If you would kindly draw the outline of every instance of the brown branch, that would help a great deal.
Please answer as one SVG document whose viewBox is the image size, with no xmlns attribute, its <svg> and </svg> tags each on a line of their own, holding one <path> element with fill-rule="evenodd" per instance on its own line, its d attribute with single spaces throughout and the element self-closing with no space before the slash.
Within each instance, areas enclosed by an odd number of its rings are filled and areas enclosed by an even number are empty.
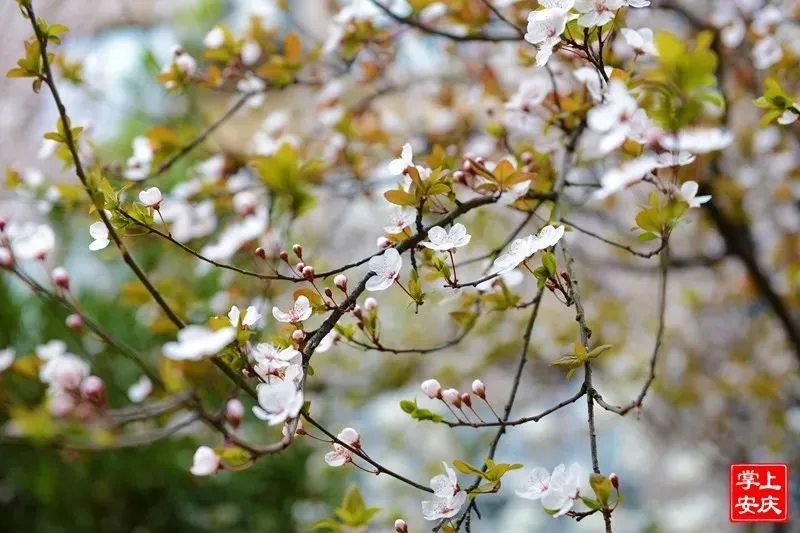
<svg viewBox="0 0 800 533">
<path fill-rule="evenodd" d="M 655 250 L 648 252 L 641 252 L 631 247 L 611 240 L 578 225 L 571 221 L 569 221 L 562 217 L 561 222 L 575 229 L 584 234 L 594 238 L 612 246 L 626 251 L 638 257 L 647 259 L 659 254 L 667 245 L 667 239 L 662 239 L 661 244 Z"/>
<path fill-rule="evenodd" d="M 460 35 L 447 32 L 427 25 L 411 17 L 403 17 L 395 13 L 389 8 L 382 4 L 380 0 L 371 0 L 369 1 L 396 22 L 415 28 L 427 34 L 446 38 L 453 41 L 460 42 L 468 42 L 479 41 L 492 42 L 519 41 L 523 39 L 517 34 L 513 35 L 491 35 L 479 32 L 465 35 Z"/>
</svg>

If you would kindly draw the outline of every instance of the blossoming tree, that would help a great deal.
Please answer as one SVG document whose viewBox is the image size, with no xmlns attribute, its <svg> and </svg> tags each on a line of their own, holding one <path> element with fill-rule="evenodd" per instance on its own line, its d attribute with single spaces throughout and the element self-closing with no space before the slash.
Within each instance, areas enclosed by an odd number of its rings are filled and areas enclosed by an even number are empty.
<svg viewBox="0 0 800 533">
<path fill-rule="evenodd" d="M 231 106 L 199 131 L 162 123 L 134 138 L 127 161 L 107 160 L 86 129 L 74 123 L 61 95 L 64 84 L 81 85 L 81 75 L 59 48 L 69 30 L 38 11 L 35 0 L 16 0 L 32 34 L 10 76 L 31 82 L 34 97 L 54 102 L 59 120 L 44 137 L 43 156 L 63 162 L 64 179 L 51 187 L 33 186 L 12 166 L 6 184 L 82 220 L 81 252 L 126 265 L 131 281 L 120 284 L 121 305 L 139 306 L 153 336 L 132 346 L 108 333 L 102 315 L 89 316 L 74 285 L 53 223 L 0 218 L 0 267 L 4 275 L 64 312 L 69 335 L 98 342 L 109 356 L 131 360 L 140 374 L 127 390 L 128 406 L 109 401 L 107 375 L 95 374 L 92 358 L 71 352 L 63 339 L 42 339 L 34 354 L 17 354 L 11 345 L 0 352 L 0 371 L 41 382 L 41 395 L 17 406 L 5 431 L 7 439 L 41 438 L 23 418 L 47 418 L 46 442 L 69 450 L 145 446 L 190 426 L 206 426 L 186 475 L 203 476 L 246 469 L 259 460 L 307 440 L 330 468 L 353 468 L 418 490 L 422 507 L 403 509 L 401 518 L 382 516 L 352 490 L 335 516 L 318 521 L 316 528 L 351 532 L 383 521 L 404 533 L 425 519 L 436 532 L 478 530 L 482 504 L 505 490 L 505 475 L 525 468 L 531 473 L 516 495 L 539 502 L 549 515 L 614 531 L 616 509 L 625 506 L 615 463 L 602 464 L 595 420 L 599 413 L 618 415 L 614 424 L 635 424 L 654 397 L 689 393 L 657 379 L 665 360 L 668 301 L 679 298 L 667 275 L 672 269 L 732 262 L 741 268 L 768 310 L 770 355 L 785 362 L 781 388 L 795 384 L 800 351 L 797 185 L 782 181 L 765 192 L 790 210 L 771 234 L 781 255 L 767 269 L 753 238 L 741 197 L 751 188 L 731 177 L 742 161 L 798 147 L 797 48 L 797 3 L 718 2 L 708 17 L 678 2 L 651 0 L 458 0 L 356 1 L 340 7 L 324 40 L 314 40 L 281 2 L 295 28 L 282 35 L 254 19 L 242 30 L 217 23 L 199 43 L 176 45 L 156 80 L 175 99 L 206 93 L 231 94 Z M 475 464 L 472 457 L 448 456 L 429 484 L 417 480 L 420 468 L 402 472 L 371 448 L 368 434 L 340 415 L 335 388 L 329 390 L 326 357 L 334 352 L 432 359 L 460 349 L 472 336 L 487 335 L 505 323 L 516 326 L 497 331 L 517 350 L 513 363 L 485 361 L 435 376 L 412 372 L 419 399 L 404 399 L 395 407 L 422 436 L 433 427 L 493 436 Z M 606 297 L 589 250 L 618 251 L 628 267 L 653 269 L 649 283 L 655 327 L 624 396 L 610 386 L 615 352 L 632 347 L 605 330 L 615 320 L 590 300 Z M 565 466 L 503 462 L 502 441 L 515 438 L 512 428 L 559 416 L 580 405 L 586 419 L 584 460 Z M 299 91 L 305 110 L 274 109 L 247 145 L 220 149 L 212 138 L 240 113 L 258 113 L 276 93 Z M 568 392 L 537 413 L 516 413 L 534 351 L 565 381 Z M 439 85 L 426 90 L 426 80 L 396 80 L 404 42 L 422 37 L 453 65 L 431 79 Z M 452 335 L 426 347 L 393 326 L 398 321 L 413 322 L 425 312 L 451 323 Z M 343 223 L 325 204 L 343 193 L 347 209 L 380 213 L 365 231 Z M 635 24 L 655 14 L 674 16 L 683 37 Z M 736 129 L 735 109 L 764 110 L 759 131 Z M 715 232 L 722 252 L 712 258 L 698 242 L 700 232 Z M 335 262 L 327 246 L 333 233 L 347 239 L 344 257 Z M 551 333 L 556 351 L 540 355 L 531 340 Z M 195 294 L 200 279 L 214 276 L 215 296 Z M 137 250 L 158 245 L 158 259 L 141 261 Z M 414 96 L 394 110 L 391 98 L 406 91 Z M 164 423 L 163 414 L 185 412 L 179 423 Z M 469 391 L 448 386 L 466 378 Z M 526 313 L 522 328 L 512 317 Z"/>
</svg>

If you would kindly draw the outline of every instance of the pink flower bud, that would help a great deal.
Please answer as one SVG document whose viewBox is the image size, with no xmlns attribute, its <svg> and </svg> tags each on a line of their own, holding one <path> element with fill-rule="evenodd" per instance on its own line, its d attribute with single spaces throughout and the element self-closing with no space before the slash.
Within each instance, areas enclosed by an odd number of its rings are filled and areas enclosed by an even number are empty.
<svg viewBox="0 0 800 533">
<path fill-rule="evenodd" d="M 452 389 L 447 389 L 442 392 L 442 399 L 448 403 L 456 407 L 461 407 L 461 396 L 458 390 L 451 388 Z"/>
<path fill-rule="evenodd" d="M 356 305 L 353 308 L 352 312 L 355 317 L 359 320 L 363 318 L 363 314 L 361 309 L 360 306 Z"/>
<path fill-rule="evenodd" d="M 471 172 L 472 168 L 472 164 L 470 160 L 465 160 L 462 165 L 462 171 L 466 173 L 467 173 Z"/>
<path fill-rule="evenodd" d="M 296 264 L 295 268 L 297 271 L 298 272 L 302 274 L 302 272 L 305 267 L 306 266 L 304 262 L 301 261 Z"/>
<path fill-rule="evenodd" d="M 257 247 L 255 250 L 255 255 L 262 259 L 266 259 L 266 254 L 265 250 L 261 247 Z"/>
<path fill-rule="evenodd" d="M 482 157 L 479 156 L 475 158 L 475 162 L 480 165 L 484 165 L 485 163 L 485 159 Z"/>
<path fill-rule="evenodd" d="M 83 317 L 79 314 L 71 314 L 66 317 L 65 322 L 66 326 L 71 329 L 75 331 L 81 331 L 85 325 Z"/>
<path fill-rule="evenodd" d="M 364 303 L 365 304 L 365 308 L 369 311 L 373 311 L 377 309 L 378 307 L 378 303 L 376 299 L 372 297 L 367 297 Z"/>
<path fill-rule="evenodd" d="M 344 274 L 340 274 L 334 277 L 334 283 L 341 291 L 346 292 L 347 290 L 347 278 Z"/>
<path fill-rule="evenodd" d="M 60 266 L 52 270 L 51 274 L 51 278 L 54 284 L 58 287 L 65 290 L 69 290 L 70 280 L 69 275 L 66 269 Z"/>
<path fill-rule="evenodd" d="M 472 392 L 477 396 L 485 400 L 486 398 L 486 391 L 484 383 L 478 379 L 475 379 L 472 384 Z"/>
<path fill-rule="evenodd" d="M 441 398 L 442 394 L 442 388 L 439 382 L 435 379 L 429 379 L 422 382 L 421 387 L 422 390 L 425 395 L 432 399 Z"/>
<path fill-rule="evenodd" d="M 301 342 L 305 337 L 305 333 L 301 330 L 296 330 L 294 331 L 293 331 L 291 336 L 293 340 L 297 342 Z"/>
<path fill-rule="evenodd" d="M 106 391 L 104 383 L 101 378 L 92 375 L 86 378 L 82 383 L 80 387 L 81 396 L 88 401 L 96 405 L 102 405 L 105 403 Z"/>
<path fill-rule="evenodd" d="M 313 267 L 309 265 L 305 265 L 307 266 L 303 267 L 302 272 L 303 277 L 309 280 L 313 280 L 315 276 L 315 272 Z"/>
<path fill-rule="evenodd" d="M 8 248 L 0 246 L 0 267 L 11 269 L 14 265 L 14 260 L 13 256 L 11 252 Z"/>
<path fill-rule="evenodd" d="M 382 236 L 377 238 L 377 243 L 376 241 L 377 246 L 379 249 L 383 249 L 388 248 L 392 244 L 390 240 L 387 238 Z"/>
<path fill-rule="evenodd" d="M 619 478 L 616 474 L 612 472 L 609 476 L 609 479 L 611 482 L 616 491 L 619 491 Z"/>
<path fill-rule="evenodd" d="M 237 399 L 233 398 L 226 403 L 225 410 L 225 417 L 229 424 L 235 429 L 239 427 L 243 419 L 245 411 L 242 402 Z"/>
<path fill-rule="evenodd" d="M 462 182 L 465 180 L 465 176 L 466 176 L 464 172 L 460 170 L 458 170 L 453 173 L 453 179 L 458 182 Z"/>
<path fill-rule="evenodd" d="M 332 298 L 333 296 L 333 291 L 329 288 L 331 287 L 325 287 L 324 292 L 324 293 L 328 298 Z"/>
<path fill-rule="evenodd" d="M 523 152 L 520 156 L 520 160 L 521 160 L 523 164 L 527 165 L 533 162 L 533 155 L 529 152 L 525 151 L 527 152 Z"/>
<path fill-rule="evenodd" d="M 298 258 L 302 260 L 302 255 L 303 251 L 301 245 L 297 244 L 294 244 L 292 248 L 294 253 Z"/>
<path fill-rule="evenodd" d="M 468 407 L 471 407 L 471 398 L 469 393 L 462 393 L 461 396 L 461 402 Z"/>
<path fill-rule="evenodd" d="M 395 530 L 396 533 L 408 533 L 407 523 L 405 521 L 401 519 L 397 519 L 394 524 Z"/>
<path fill-rule="evenodd" d="M 283 261 L 288 263 L 288 252 L 284 251 L 286 250 L 281 250 L 279 254 L 279 258 Z"/>
</svg>

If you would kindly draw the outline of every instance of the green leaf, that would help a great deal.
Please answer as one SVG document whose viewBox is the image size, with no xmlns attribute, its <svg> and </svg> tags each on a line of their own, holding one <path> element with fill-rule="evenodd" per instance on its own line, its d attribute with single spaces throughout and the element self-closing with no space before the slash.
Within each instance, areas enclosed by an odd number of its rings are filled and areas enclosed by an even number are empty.
<svg viewBox="0 0 800 533">
<path fill-rule="evenodd" d="M 486 474 L 480 469 L 461 460 L 456 459 L 452 463 L 455 469 L 462 473 L 467 474 L 474 475 L 482 478 L 487 479 Z"/>
<path fill-rule="evenodd" d="M 345 527 L 331 518 L 324 518 L 314 523 L 309 527 L 309 531 L 325 530 L 330 531 L 337 532 L 341 532 L 345 530 Z"/>
<path fill-rule="evenodd" d="M 586 359 L 595 359 L 604 352 L 614 347 L 611 345 L 602 345 L 594 348 L 586 354 Z"/>
<path fill-rule="evenodd" d="M 393 204 L 403 206 L 416 206 L 416 198 L 412 195 L 402 190 L 398 189 L 394 189 L 385 192 L 384 196 L 387 201 Z"/>
<path fill-rule="evenodd" d="M 516 464 L 500 463 L 489 467 L 486 473 L 485 477 L 492 481 L 499 481 L 507 472 L 517 470 L 523 468 L 523 464 Z"/>
<path fill-rule="evenodd" d="M 646 232 L 637 236 L 637 241 L 640 242 L 646 242 L 654 240 L 658 238 L 658 235 L 654 233 L 650 232 Z"/>
<path fill-rule="evenodd" d="M 551 252 L 547 252 L 542 255 L 542 264 L 546 269 L 548 273 L 549 277 L 555 277 L 557 273 L 557 267 L 556 256 Z"/>
<path fill-rule="evenodd" d="M 410 414 L 416 411 L 417 407 L 416 403 L 408 400 L 401 400 L 400 404 L 401 410 L 402 410 L 406 413 Z"/>
<path fill-rule="evenodd" d="M 600 503 L 604 507 L 608 506 L 608 501 L 614 489 L 610 480 L 605 476 L 593 472 L 590 477 L 590 484 Z"/>
</svg>

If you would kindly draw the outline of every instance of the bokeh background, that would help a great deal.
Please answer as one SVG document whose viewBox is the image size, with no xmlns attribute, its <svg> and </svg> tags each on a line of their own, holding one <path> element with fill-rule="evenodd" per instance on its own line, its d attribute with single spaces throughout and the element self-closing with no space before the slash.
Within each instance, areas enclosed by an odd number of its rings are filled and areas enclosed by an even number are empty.
<svg viewBox="0 0 800 533">
<path fill-rule="evenodd" d="M 800 412 L 797 347 L 791 347 L 768 299 L 724 240 L 708 209 L 698 209 L 674 233 L 666 319 L 667 333 L 656 385 L 641 415 L 618 416 L 598 410 L 600 465 L 619 474 L 626 502 L 614 513 L 615 532 L 651 532 L 800 531 L 795 523 L 768 527 L 735 527 L 727 523 L 727 475 L 730 462 L 788 462 L 799 472 Z M 419 495 L 387 478 L 324 466 L 323 446 L 301 440 L 283 455 L 264 458 L 247 471 L 196 479 L 187 472 L 195 446 L 215 437 L 192 425 L 172 439 L 146 447 L 95 453 L 72 453 L 35 445 L 0 442 L 0 530 L 14 532 L 177 532 L 192 531 L 282 533 L 304 530 L 339 502 L 347 485 L 358 484 L 369 505 L 384 508 L 371 531 L 390 531 L 393 517 L 403 515 L 417 532 L 426 530 L 419 514 Z M 231 96 L 206 90 L 171 96 L 153 79 L 177 42 L 199 57 L 203 36 L 219 20 L 239 30 L 254 15 L 281 34 L 299 24 L 306 35 L 325 41 L 336 3 L 319 0 L 288 0 L 292 17 L 269 0 L 59 1 L 36 1 L 40 16 L 70 26 L 63 53 L 84 60 L 84 86 L 61 85 L 74 123 L 89 124 L 99 153 L 110 160 L 125 161 L 133 138 L 159 123 L 197 129 L 226 110 Z M 397 407 L 399 400 L 419 397 L 418 383 L 429 376 L 464 390 L 475 376 L 484 379 L 496 409 L 501 408 L 521 345 L 524 311 L 506 311 L 481 320 L 474 334 L 447 351 L 427 356 L 363 352 L 339 345 L 317 361 L 309 395 L 331 428 L 356 426 L 371 455 L 423 482 L 439 470 L 440 461 L 461 458 L 479 464 L 491 434 L 415 423 Z M 738 142 L 723 155 L 724 173 L 713 186 L 716 202 L 738 231 L 749 233 L 755 259 L 798 328 L 800 300 L 800 159 L 798 126 L 760 128 L 749 87 L 732 78 L 731 125 Z M 516 66 L 512 46 L 462 46 L 452 62 L 448 42 L 403 31 L 390 75 L 395 89 L 375 98 L 373 116 L 395 147 L 424 133 L 458 139 L 473 152 L 490 156 L 495 148 L 480 131 L 503 102 L 485 96 L 475 82 L 477 68 L 489 68 L 510 94 L 531 70 Z M 609 403 L 623 404 L 636 395 L 645 377 L 656 325 L 657 271 L 654 261 L 638 260 L 591 239 L 571 234 L 596 342 L 616 345 L 613 353 L 599 364 L 595 381 Z M 114 254 L 89 255 L 86 217 L 53 207 L 46 196 L 27 196 L 0 186 L 0 213 L 21 220 L 50 219 L 59 233 L 58 262 L 68 266 L 84 306 L 114 333 L 157 360 L 159 348 L 172 334 L 153 330 L 151 304 L 134 295 L 120 301 L 115 290 L 130 277 Z M 317 190 L 318 204 L 293 225 L 290 235 L 334 265 L 370 254 L 386 215 L 379 191 L 392 183 L 384 170 L 390 151 L 376 154 L 371 195 L 339 175 Z M 138 378 L 136 369 L 99 346 L 68 335 L 63 315 L 4 276 L 0 278 L 0 344 L 25 355 L 50 338 L 66 338 L 73 351 L 92 355 L 94 369 L 109 376 L 111 404 L 125 405 L 125 389 Z M 12 165 L 33 183 L 75 180 L 55 162 L 37 158 L 43 132 L 51 130 L 57 114 L 48 98 L 33 96 L 28 83 L 2 78 L 0 87 L 0 165 Z M 590 466 L 584 406 L 580 403 L 540 422 L 511 429 L 501 444 L 499 460 L 549 467 L 574 461 Z M 577 386 L 548 364 L 575 340 L 573 312 L 549 300 L 534 331 L 532 356 L 515 413 L 520 416 L 535 413 L 567 396 Z M 316 132 L 313 91 L 300 88 L 269 94 L 263 108 L 242 112 L 164 178 L 165 189 L 185 179 L 195 165 L 216 150 L 240 150 L 249 143 L 265 117 L 277 110 L 291 111 L 290 129 L 310 138 Z M 255 286 L 234 285 L 222 274 L 191 276 L 197 263 L 147 238 L 135 239 L 134 251 L 149 270 L 182 286 L 212 312 L 224 312 L 231 303 L 245 304 L 259 295 Z M 380 296 L 384 336 L 394 345 L 428 346 L 451 338 L 457 330 L 445 311 L 453 299 L 443 290 L 416 314 L 398 294 Z M 536 504 L 513 496 L 528 473 L 518 472 L 504 480 L 504 491 L 484 500 L 479 531 L 598 531 L 598 521 L 553 521 Z M 622 242 L 633 242 L 629 227 L 645 192 L 622 192 L 609 210 L 575 197 L 570 217 Z M 12 68 L 30 31 L 12 1 L 0 5 L 0 71 Z M 496 244 L 520 217 L 491 211 L 469 219 L 474 241 Z M 629 24 L 691 34 L 684 19 L 668 9 L 629 14 Z M 13 377 L 1 376 L 0 403 L 14 394 L 35 398 L 40 391 Z M 348 82 L 345 94 L 351 104 L 381 89 L 381 85 Z M 797 22 L 782 38 L 790 60 L 800 56 Z M 682 2 L 701 19 L 708 19 L 720 2 Z M 241 431 L 257 440 L 268 441 L 273 435 L 251 420 Z M 728 50 L 722 60 L 734 71 L 745 50 Z M 794 517 L 800 513 L 800 492 L 794 490 Z"/>
</svg>

